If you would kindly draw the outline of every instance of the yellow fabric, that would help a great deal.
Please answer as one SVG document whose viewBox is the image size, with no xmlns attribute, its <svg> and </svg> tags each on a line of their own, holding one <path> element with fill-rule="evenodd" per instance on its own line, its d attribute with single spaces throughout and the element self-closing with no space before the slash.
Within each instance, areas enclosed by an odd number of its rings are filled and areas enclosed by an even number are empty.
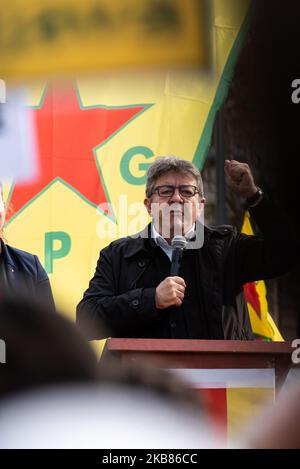
<svg viewBox="0 0 300 469">
<path fill-rule="evenodd" d="M 274 341 L 284 341 L 284 340 L 268 310 L 268 306 L 266 294 L 266 287 L 264 281 L 256 281 L 255 284 L 255 288 L 257 292 L 259 298 L 261 315 L 260 314 L 260 318 L 249 302 L 248 307 L 252 329 L 254 333 L 261 337 Z M 241 232 L 252 236 L 253 232 L 248 211 L 245 215 L 243 224 Z"/>
<path fill-rule="evenodd" d="M 1 0 L 0 5 L 5 3 L 1 9 L 1 24 L 0 53 L 1 71 L 6 79 L 20 80 L 57 73 L 73 73 L 79 71 L 89 71 L 113 69 L 126 67 L 177 66 L 207 66 L 209 59 L 209 49 L 206 45 L 206 9 L 204 0 L 178 0 L 153 2 L 152 0 L 72 0 L 12 0 L 8 2 Z"/>
<path fill-rule="evenodd" d="M 242 437 L 243 433 L 249 429 L 249 425 L 254 424 L 256 419 L 267 405 L 273 403 L 275 398 L 274 389 L 268 388 L 228 388 L 226 392 L 227 394 L 227 422 L 228 440 L 234 442 L 237 438 Z"/>
</svg>

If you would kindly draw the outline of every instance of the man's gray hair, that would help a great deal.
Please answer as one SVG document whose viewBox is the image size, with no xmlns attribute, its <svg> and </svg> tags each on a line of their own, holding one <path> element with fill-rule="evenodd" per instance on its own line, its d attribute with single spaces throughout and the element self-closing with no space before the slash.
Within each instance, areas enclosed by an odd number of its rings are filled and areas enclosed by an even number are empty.
<svg viewBox="0 0 300 469">
<path fill-rule="evenodd" d="M 168 172 L 173 171 L 178 173 L 183 174 L 189 173 L 195 178 L 200 197 L 204 197 L 203 183 L 200 171 L 194 164 L 189 161 L 179 158 L 175 156 L 162 156 L 157 158 L 154 162 L 149 168 L 147 172 L 146 193 L 146 197 L 150 198 L 153 193 L 157 179 L 162 175 Z"/>
</svg>

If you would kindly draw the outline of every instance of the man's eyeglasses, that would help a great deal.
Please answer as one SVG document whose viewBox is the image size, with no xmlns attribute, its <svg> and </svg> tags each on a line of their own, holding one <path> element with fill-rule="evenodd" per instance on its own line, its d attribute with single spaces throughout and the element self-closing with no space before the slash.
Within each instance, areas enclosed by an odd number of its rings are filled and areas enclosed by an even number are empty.
<svg viewBox="0 0 300 469">
<path fill-rule="evenodd" d="M 194 196 L 195 196 L 195 194 L 199 193 L 199 191 L 197 187 L 192 185 L 185 185 L 175 186 L 177 187 L 170 185 L 163 185 L 156 187 L 153 191 L 153 193 L 157 192 L 159 196 L 160 197 L 164 198 L 168 198 L 173 196 L 175 192 L 175 189 L 178 188 L 179 192 L 180 195 L 184 198 L 190 198 Z"/>
</svg>

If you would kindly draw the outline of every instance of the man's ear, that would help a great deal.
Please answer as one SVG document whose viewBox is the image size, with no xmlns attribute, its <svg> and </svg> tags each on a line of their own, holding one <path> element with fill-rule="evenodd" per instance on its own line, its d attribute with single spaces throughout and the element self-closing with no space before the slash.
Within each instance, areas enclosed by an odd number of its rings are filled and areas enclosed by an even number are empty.
<svg viewBox="0 0 300 469">
<path fill-rule="evenodd" d="M 149 198 L 145 198 L 144 200 L 144 204 L 150 216 L 151 216 L 151 202 Z"/>
</svg>

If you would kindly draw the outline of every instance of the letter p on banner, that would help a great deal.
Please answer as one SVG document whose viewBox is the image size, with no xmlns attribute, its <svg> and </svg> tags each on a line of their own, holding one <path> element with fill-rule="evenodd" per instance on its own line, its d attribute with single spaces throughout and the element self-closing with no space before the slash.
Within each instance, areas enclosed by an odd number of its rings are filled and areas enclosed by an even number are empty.
<svg viewBox="0 0 300 469">
<path fill-rule="evenodd" d="M 54 260 L 61 259 L 68 255 L 71 249 L 71 239 L 68 233 L 64 232 L 49 232 L 45 234 L 45 268 L 48 273 L 53 273 L 53 266 Z M 60 243 L 60 247 L 56 250 L 54 246 L 57 241 Z"/>
</svg>

